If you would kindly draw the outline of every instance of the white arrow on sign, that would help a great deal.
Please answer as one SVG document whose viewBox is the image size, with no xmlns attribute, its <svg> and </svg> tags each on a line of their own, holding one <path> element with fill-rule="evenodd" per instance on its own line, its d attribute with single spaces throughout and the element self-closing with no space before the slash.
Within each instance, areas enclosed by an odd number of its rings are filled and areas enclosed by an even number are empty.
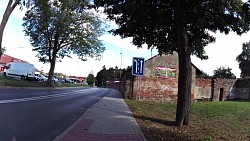
<svg viewBox="0 0 250 141">
<path fill-rule="evenodd" d="M 142 75 L 143 67 L 143 60 L 141 60 L 140 63 L 141 63 L 140 66 L 140 72 Z"/>
<path fill-rule="evenodd" d="M 135 61 L 136 68 L 135 66 L 136 69 L 135 70 L 136 75 L 137 73 L 138 63 L 137 59 L 133 60 Z"/>
</svg>

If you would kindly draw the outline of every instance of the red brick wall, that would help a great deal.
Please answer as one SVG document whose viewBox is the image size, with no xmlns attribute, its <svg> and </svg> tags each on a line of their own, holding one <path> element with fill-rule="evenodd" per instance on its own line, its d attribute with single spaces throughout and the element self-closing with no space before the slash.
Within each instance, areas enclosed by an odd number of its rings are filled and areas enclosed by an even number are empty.
<svg viewBox="0 0 250 141">
<path fill-rule="evenodd" d="M 212 96 L 212 78 L 206 78 L 208 79 L 202 78 L 196 78 L 195 83 L 195 90 L 194 99 L 197 100 L 211 100 Z"/>
<path fill-rule="evenodd" d="M 208 79 L 210 78 L 207 79 L 203 78 L 196 78 L 195 82 L 195 86 L 198 87 L 211 87 L 212 85 L 212 78 Z"/>
<path fill-rule="evenodd" d="M 178 84 L 178 80 L 176 79 L 165 79 L 153 77 L 148 77 L 142 76 L 139 78 L 138 91 L 138 96 L 140 96 L 140 99 L 143 100 L 165 101 L 176 101 L 177 99 Z M 137 88 L 137 77 L 134 82 L 133 94 L 133 98 L 136 98 Z"/>
</svg>

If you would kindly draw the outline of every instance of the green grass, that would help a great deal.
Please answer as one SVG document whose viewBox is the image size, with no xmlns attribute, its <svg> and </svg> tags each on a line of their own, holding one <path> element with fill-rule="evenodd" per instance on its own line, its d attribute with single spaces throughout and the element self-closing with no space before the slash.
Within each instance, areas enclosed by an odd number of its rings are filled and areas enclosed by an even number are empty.
<svg viewBox="0 0 250 141">
<path fill-rule="evenodd" d="M 130 100 L 125 100 L 131 109 L 138 123 L 146 137 L 148 141 L 176 141 L 181 140 L 199 141 L 220 140 L 231 141 L 250 140 L 250 101 L 235 101 L 213 102 L 204 102 L 192 103 L 191 108 L 191 125 L 189 126 L 178 127 L 174 126 L 175 114 L 176 108 L 176 104 L 170 103 L 164 103 L 150 102 Z"/>
<path fill-rule="evenodd" d="M 0 76 L 0 86 L 4 86 L 17 87 L 45 87 L 47 86 L 46 83 L 31 82 L 29 81 L 17 80 L 2 76 Z"/>
<path fill-rule="evenodd" d="M 47 83 L 45 82 L 41 82 L 27 81 L 12 79 L 7 77 L 1 76 L 0 77 L 0 86 L 17 87 L 48 87 Z M 65 83 L 61 83 L 57 84 L 55 83 L 54 82 L 53 87 L 88 87 L 87 85 L 79 84 L 73 84 Z"/>
</svg>

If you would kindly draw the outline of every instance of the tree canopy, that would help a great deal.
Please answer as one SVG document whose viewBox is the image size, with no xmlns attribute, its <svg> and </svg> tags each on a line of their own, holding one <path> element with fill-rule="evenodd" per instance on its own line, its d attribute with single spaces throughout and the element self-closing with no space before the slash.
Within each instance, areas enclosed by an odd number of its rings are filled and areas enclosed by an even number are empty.
<svg viewBox="0 0 250 141">
<path fill-rule="evenodd" d="M 133 43 L 140 48 L 143 44 L 147 44 L 149 49 L 153 47 L 158 49 L 159 53 L 168 53 L 173 51 L 177 51 L 177 39 L 175 17 L 174 18 L 175 1 L 171 0 L 95 0 L 95 3 L 99 6 L 104 6 L 109 18 L 115 21 L 119 26 L 119 28 L 112 30 L 114 35 L 119 35 L 124 38 L 129 37 L 133 37 Z M 207 0 L 203 1 L 197 0 L 185 1 L 185 17 L 189 46 L 191 50 L 191 53 L 202 59 L 207 59 L 204 49 L 205 46 L 210 43 L 215 42 L 215 39 L 208 31 L 214 32 L 219 31 L 223 32 L 227 34 L 231 31 L 235 31 L 239 34 L 243 33 L 247 28 L 241 18 L 243 14 L 242 6 L 243 4 L 241 0 L 229 0 L 219 1 Z"/>
<path fill-rule="evenodd" d="M 119 35 L 123 38 L 132 37 L 133 39 L 132 43 L 140 48 L 143 44 L 147 44 L 149 48 L 157 48 L 159 53 L 170 53 L 174 51 L 178 52 L 179 61 L 178 92 L 178 96 L 176 116 L 176 124 L 180 126 L 189 124 L 190 115 L 191 75 L 191 62 L 190 55 L 195 55 L 202 59 L 207 59 L 208 57 L 205 53 L 204 47 L 210 43 L 215 42 L 215 38 L 209 33 L 219 31 L 227 34 L 231 31 L 235 31 L 238 35 L 249 29 L 247 28 L 244 13 L 249 9 L 247 7 L 243 8 L 243 2 L 240 0 L 224 0 L 220 1 L 210 0 L 166 0 L 93 0 L 98 7 L 104 7 L 104 12 L 108 14 L 108 18 L 115 21 L 118 25 L 118 28 L 111 31 L 114 35 Z"/>
<path fill-rule="evenodd" d="M 243 78 L 247 76 L 250 76 L 250 42 L 246 43 L 243 43 L 242 48 L 242 52 L 238 55 L 236 59 L 239 63 L 239 67 L 241 70 L 241 77 Z"/>
<path fill-rule="evenodd" d="M 88 85 L 93 86 L 95 81 L 95 78 L 93 74 L 89 74 L 87 78 L 87 81 Z"/>
<path fill-rule="evenodd" d="M 50 62 L 50 68 L 48 81 L 50 82 L 53 75 L 56 61 L 65 57 L 70 57 L 71 54 L 76 54 L 80 59 L 84 61 L 89 57 L 100 58 L 105 48 L 102 43 L 98 38 L 98 37 L 104 33 L 102 26 L 102 22 L 89 8 L 89 1 L 67 0 L 45 0 L 41 1 L 34 1 L 31 8 L 26 12 L 24 19 L 24 28 L 25 34 L 30 37 L 30 42 L 34 48 L 33 50 L 38 52 L 37 56 L 42 63 Z"/>
<path fill-rule="evenodd" d="M 122 72 L 126 69 L 119 70 L 117 66 L 115 68 L 111 67 L 108 69 L 106 69 L 105 64 L 102 69 L 103 70 L 100 70 L 97 74 L 96 78 L 97 84 L 96 84 L 97 86 L 106 85 L 106 83 L 108 80 L 119 79 L 120 79 L 120 74 L 121 70 Z"/>
<path fill-rule="evenodd" d="M 232 69 L 228 67 L 220 66 L 222 67 L 220 67 L 213 71 L 214 75 L 213 73 L 213 77 L 219 78 L 223 78 L 234 79 L 237 77 L 231 72 Z"/>
</svg>

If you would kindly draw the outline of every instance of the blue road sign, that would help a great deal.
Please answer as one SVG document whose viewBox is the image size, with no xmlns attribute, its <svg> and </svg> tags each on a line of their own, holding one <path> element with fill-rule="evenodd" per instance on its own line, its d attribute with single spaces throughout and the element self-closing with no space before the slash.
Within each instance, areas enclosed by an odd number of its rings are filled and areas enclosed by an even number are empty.
<svg viewBox="0 0 250 141">
<path fill-rule="evenodd" d="M 134 57 L 133 58 L 132 73 L 132 75 L 143 76 L 144 74 L 144 58 Z"/>
</svg>

